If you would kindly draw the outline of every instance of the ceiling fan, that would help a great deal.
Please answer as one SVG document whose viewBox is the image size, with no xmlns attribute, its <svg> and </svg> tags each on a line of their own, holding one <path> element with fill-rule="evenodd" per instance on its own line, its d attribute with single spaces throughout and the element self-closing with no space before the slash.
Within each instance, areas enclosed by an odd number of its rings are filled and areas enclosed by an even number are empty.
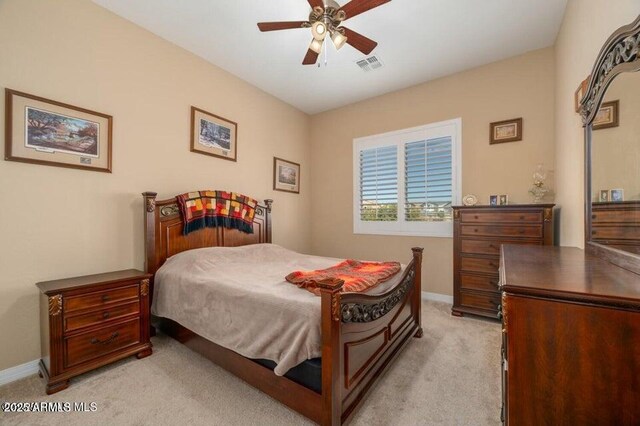
<svg viewBox="0 0 640 426">
<path fill-rule="evenodd" d="M 304 28 L 311 28 L 313 38 L 303 62 L 304 65 L 312 65 L 316 63 L 326 37 L 328 34 L 336 48 L 340 49 L 346 43 L 367 55 L 377 46 L 376 42 L 348 28 L 341 26 L 343 21 L 391 1 L 392 0 L 353 0 L 341 7 L 335 0 L 307 0 L 312 8 L 308 21 L 267 22 L 257 23 L 261 32 L 289 29 Z"/>
</svg>

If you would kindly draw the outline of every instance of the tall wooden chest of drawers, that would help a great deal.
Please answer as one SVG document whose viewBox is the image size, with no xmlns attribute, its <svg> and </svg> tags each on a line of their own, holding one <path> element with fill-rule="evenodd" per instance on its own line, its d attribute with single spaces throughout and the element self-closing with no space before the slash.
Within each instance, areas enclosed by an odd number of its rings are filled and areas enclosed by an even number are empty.
<svg viewBox="0 0 640 426">
<path fill-rule="evenodd" d="M 501 244 L 553 245 L 553 204 L 536 204 L 530 205 L 487 206 L 464 206 L 454 207 L 454 301 L 452 309 L 452 315 L 474 314 L 496 319 L 500 318 L 500 293 L 498 289 L 500 254 Z"/>
<path fill-rule="evenodd" d="M 149 315 L 149 281 L 152 275 L 136 270 L 126 270 L 114 272 L 38 283 L 41 294 L 40 298 L 41 316 L 41 340 L 42 358 L 40 362 L 40 375 L 46 379 L 46 394 L 52 394 L 68 387 L 70 378 L 134 354 L 140 359 L 151 354 Z"/>
</svg>

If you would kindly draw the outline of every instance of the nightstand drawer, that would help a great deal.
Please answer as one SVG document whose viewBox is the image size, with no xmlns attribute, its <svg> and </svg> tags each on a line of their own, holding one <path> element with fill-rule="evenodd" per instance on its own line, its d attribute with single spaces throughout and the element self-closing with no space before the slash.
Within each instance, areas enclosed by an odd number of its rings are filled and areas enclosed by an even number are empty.
<svg viewBox="0 0 640 426">
<path fill-rule="evenodd" d="M 136 318 L 129 321 L 82 334 L 65 339 L 65 367 L 70 367 L 102 356 L 115 351 L 140 342 L 140 319 Z"/>
<path fill-rule="evenodd" d="M 541 238 L 543 235 L 543 230 L 542 226 L 520 226 L 512 225 L 514 226 L 504 225 L 463 225 L 461 228 L 461 236 L 484 236 L 507 237 L 518 237 Z"/>
<path fill-rule="evenodd" d="M 94 307 L 98 308 L 115 302 L 124 301 L 128 299 L 133 299 L 138 298 L 139 286 L 136 284 L 124 287 L 120 287 L 104 291 L 100 291 L 78 296 L 71 296 L 66 299 L 64 305 L 65 312 L 70 312 L 83 309 L 94 308 Z"/>
<path fill-rule="evenodd" d="M 498 272 L 499 264 L 499 258 L 480 258 L 468 257 L 462 256 L 461 261 L 461 271 L 473 272 L 496 273 Z"/>
<path fill-rule="evenodd" d="M 543 218 L 542 216 L 542 212 L 484 212 L 480 213 L 476 212 L 462 212 L 460 216 L 463 223 L 479 223 L 483 222 L 485 223 L 489 222 L 498 223 L 510 222 L 519 223 L 542 223 Z"/>
<path fill-rule="evenodd" d="M 65 332 L 72 331 L 86 327 L 122 318 L 126 316 L 139 313 L 139 303 L 137 300 L 134 302 L 123 305 L 110 307 L 80 315 L 70 316 L 65 315 Z"/>
</svg>

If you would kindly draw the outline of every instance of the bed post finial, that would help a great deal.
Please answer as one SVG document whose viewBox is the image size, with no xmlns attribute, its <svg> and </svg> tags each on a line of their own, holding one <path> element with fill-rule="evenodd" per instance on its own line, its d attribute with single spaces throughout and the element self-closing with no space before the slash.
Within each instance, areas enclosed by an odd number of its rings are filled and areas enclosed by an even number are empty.
<svg viewBox="0 0 640 426">
<path fill-rule="evenodd" d="M 142 194 L 145 200 L 146 212 L 150 213 L 155 211 L 155 204 L 157 193 L 148 191 L 143 193 Z"/>
<path fill-rule="evenodd" d="M 414 313 L 418 328 L 413 337 L 420 338 L 423 336 L 423 330 L 421 324 L 421 311 L 422 307 L 421 294 L 421 271 L 423 252 L 424 248 L 420 247 L 412 247 L 413 257 L 413 261 L 415 274 L 414 279 L 414 290 L 415 292 L 413 301 L 414 305 Z"/>
<path fill-rule="evenodd" d="M 272 208 L 273 199 L 265 199 L 264 201 L 268 212 L 271 212 Z"/>
</svg>

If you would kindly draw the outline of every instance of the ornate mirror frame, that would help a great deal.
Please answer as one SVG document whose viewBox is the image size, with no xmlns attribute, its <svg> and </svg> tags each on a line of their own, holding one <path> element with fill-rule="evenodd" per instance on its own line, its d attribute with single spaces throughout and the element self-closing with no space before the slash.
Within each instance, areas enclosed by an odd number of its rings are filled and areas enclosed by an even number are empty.
<svg viewBox="0 0 640 426">
<path fill-rule="evenodd" d="M 581 101 L 579 111 L 583 121 L 585 140 L 585 248 L 590 253 L 603 258 L 621 267 L 640 274 L 640 256 L 593 242 L 591 238 L 592 203 L 592 189 L 591 185 L 592 171 L 591 166 L 592 144 L 592 124 L 603 101 L 606 91 L 616 76 L 622 73 L 640 71 L 640 15 L 634 22 L 620 28 L 611 35 L 599 53 L 591 74 L 585 95 Z"/>
</svg>

